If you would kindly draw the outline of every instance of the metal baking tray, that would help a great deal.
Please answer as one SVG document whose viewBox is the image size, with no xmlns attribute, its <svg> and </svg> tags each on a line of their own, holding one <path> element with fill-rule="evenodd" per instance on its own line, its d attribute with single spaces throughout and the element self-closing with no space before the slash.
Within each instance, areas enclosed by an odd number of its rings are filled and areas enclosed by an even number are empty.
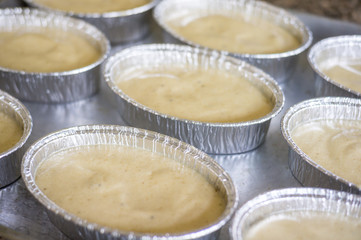
<svg viewBox="0 0 361 240">
<path fill-rule="evenodd" d="M 313 98 L 314 94 L 314 77 L 304 54 L 298 65 L 294 74 L 289 81 L 281 85 L 286 99 L 284 109 L 271 123 L 268 134 L 264 143 L 256 149 L 247 153 L 232 155 L 220 155 L 214 156 L 215 160 L 223 166 L 233 179 L 238 189 L 240 205 L 260 194 L 273 189 L 301 186 L 292 175 L 288 165 L 288 146 L 281 133 L 280 126 L 280 120 L 289 107 L 303 100 Z M 109 96 L 110 91 L 102 81 L 101 89 L 98 94 L 88 99 L 66 104 L 46 104 L 23 102 L 33 117 L 33 131 L 27 143 L 28 146 L 36 140 L 49 133 L 68 127 L 89 124 L 112 124 L 125 125 L 117 111 L 115 104 Z M 26 239 L 48 240 L 57 239 L 69 239 L 59 231 L 49 220 L 43 207 L 28 193 L 22 180 L 20 179 L 11 185 L 0 190 L 0 235 L 10 239 L 22 239 L 18 236 L 26 236 Z M 313 32 L 315 41 L 331 36 L 353 34 L 361 34 L 361 25 L 338 21 L 299 12 L 294 12 Z M 130 43 L 132 45 L 142 43 L 162 42 L 159 36 L 160 31 L 154 26 L 151 35 L 139 42 Z M 229 223 L 221 229 L 220 240 L 229 240 Z M 126 47 L 124 46 L 115 46 L 112 51 Z M 5 0 L 6 3 L 12 0 Z"/>
</svg>

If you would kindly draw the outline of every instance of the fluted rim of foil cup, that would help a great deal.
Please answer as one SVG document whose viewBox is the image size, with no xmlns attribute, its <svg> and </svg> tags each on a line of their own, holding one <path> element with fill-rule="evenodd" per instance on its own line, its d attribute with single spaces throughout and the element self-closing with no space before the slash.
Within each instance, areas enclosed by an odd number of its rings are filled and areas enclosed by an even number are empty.
<svg viewBox="0 0 361 240">
<path fill-rule="evenodd" d="M 361 35 L 346 35 L 342 36 L 339 36 L 326 38 L 318 42 L 311 47 L 307 57 L 309 64 L 315 73 L 319 76 L 325 81 L 337 87 L 342 91 L 353 94 L 357 97 L 361 97 L 361 93 L 351 89 L 333 80 L 323 72 L 320 68 L 320 63 L 316 59 L 323 53 L 332 50 L 337 51 L 337 48 L 341 49 L 341 53 L 345 53 L 344 49 L 349 48 L 349 49 L 355 48 L 355 45 L 359 50 L 359 54 L 361 54 Z M 352 52 L 350 49 L 348 52 Z M 356 53 L 351 53 L 354 55 Z M 338 56 L 333 56 L 336 57 Z"/>
<path fill-rule="evenodd" d="M 284 103 L 284 96 L 282 91 L 277 82 L 270 76 L 259 69 L 243 61 L 230 56 L 225 55 L 218 51 L 209 51 L 205 49 L 195 48 L 190 46 L 170 44 L 146 44 L 132 47 L 119 51 L 107 59 L 103 70 L 104 78 L 107 84 L 114 93 L 128 104 L 134 108 L 152 116 L 158 119 L 163 119 L 171 121 L 171 125 L 180 123 L 187 127 L 183 131 L 188 131 L 197 127 L 207 127 L 209 131 L 215 130 L 219 131 L 220 137 L 229 138 L 226 131 L 230 128 L 235 128 L 239 129 L 252 127 L 267 123 L 273 118 L 282 110 Z M 166 63 L 168 58 L 183 63 L 184 61 L 193 67 L 203 67 L 204 62 L 209 61 L 213 65 L 217 63 L 217 68 L 227 71 L 227 63 L 229 68 L 234 67 L 235 71 L 250 74 L 246 79 L 253 83 L 257 84 L 258 88 L 266 92 L 267 98 L 272 99 L 274 105 L 272 111 L 260 118 L 248 121 L 233 123 L 218 123 L 204 122 L 180 118 L 159 112 L 137 102 L 127 95 L 115 84 L 116 80 L 112 75 L 121 61 L 126 61 L 130 58 L 142 58 L 148 55 L 167 55 L 160 58 L 162 62 Z M 249 147 L 246 142 L 242 145 L 247 145 L 246 150 L 239 150 L 241 146 L 236 149 L 227 150 L 227 152 L 214 150 L 220 148 L 221 143 L 217 142 L 205 147 L 204 143 L 198 143 L 203 146 L 195 146 L 203 150 L 207 149 L 206 152 L 210 153 L 223 154 L 236 153 L 248 151 L 258 147 L 261 143 L 256 146 Z M 200 56 L 201 59 L 195 63 L 191 63 L 192 59 Z M 149 59 L 148 67 L 156 64 Z M 171 134 L 172 137 L 179 133 L 167 133 L 164 134 Z M 257 132 L 257 134 L 263 134 L 263 132 Z M 178 132 L 183 130 L 178 128 Z M 188 56 L 183 58 L 179 56 Z M 232 136 L 237 138 L 240 136 Z M 127 114 L 126 112 L 121 114 Z"/>
<path fill-rule="evenodd" d="M 134 8 L 126 10 L 120 11 L 113 11 L 101 13 L 78 13 L 78 12 L 62 10 L 54 8 L 49 7 L 43 4 L 39 3 L 35 0 L 23 0 L 29 5 L 41 9 L 45 10 L 69 15 L 70 16 L 81 18 L 111 18 L 124 17 L 143 13 L 153 8 L 160 0 L 152 0 L 148 3 L 144 5 Z"/>
<path fill-rule="evenodd" d="M 0 154 L 0 160 L 4 157 L 5 157 L 18 150 L 23 146 L 29 137 L 31 133 L 33 124 L 31 115 L 27 108 L 17 99 L 9 94 L 1 90 L 0 91 L 0 112 L 6 111 L 3 113 L 8 113 L 15 116 L 18 116 L 22 122 L 23 133 L 22 136 L 18 142 L 12 147 L 6 151 L 1 153 Z M 4 106 L 6 106 L 6 109 L 4 109 Z"/>
<path fill-rule="evenodd" d="M 336 109 L 338 113 L 336 119 L 355 120 L 361 120 L 361 99 L 342 97 L 322 97 L 303 101 L 289 108 L 286 112 L 281 120 L 281 131 L 290 148 L 294 151 L 305 161 L 311 166 L 321 172 L 328 177 L 333 179 L 347 186 L 351 189 L 352 188 L 361 190 L 361 188 L 355 184 L 348 181 L 340 177 L 313 161 L 308 155 L 303 152 L 299 146 L 293 141 L 291 133 L 294 127 L 291 129 L 290 123 L 293 118 L 297 118 L 301 114 L 301 123 L 308 121 L 320 120 L 325 119 L 330 119 L 331 115 L 327 118 L 321 114 L 323 114 L 321 109 L 330 108 L 330 113 L 332 110 L 332 106 Z M 313 110 L 311 109 L 316 109 L 319 115 L 321 115 L 314 119 L 302 119 L 302 111 Z M 340 115 L 343 113 L 349 114 L 346 116 Z"/>
<path fill-rule="evenodd" d="M 30 8 L 9 8 L 5 9 L 0 9 L 0 18 L 22 18 L 21 24 L 17 23 L 16 25 L 22 28 L 28 26 L 32 26 L 49 27 L 49 22 L 53 28 L 62 27 L 66 27 L 70 29 L 75 30 L 97 43 L 98 47 L 101 52 L 101 57 L 96 61 L 86 66 L 79 68 L 66 71 L 56 72 L 31 72 L 7 68 L 0 66 L 0 71 L 8 72 L 25 76 L 28 75 L 42 76 L 47 77 L 49 76 L 58 77 L 75 75 L 81 73 L 86 72 L 96 67 L 101 65 L 110 53 L 110 43 L 106 36 L 102 32 L 92 25 L 82 20 L 58 14 Z M 1 30 L 5 27 L 0 27 Z"/>
<path fill-rule="evenodd" d="M 267 192 L 257 196 L 246 203 L 235 213 L 230 230 L 230 234 L 233 240 L 240 240 L 244 239 L 244 235 L 254 224 L 267 218 L 278 214 L 289 213 L 293 211 L 318 212 L 330 214 L 342 214 L 342 216 L 361 217 L 361 197 L 350 193 L 327 189 L 319 188 L 287 188 Z"/>
<path fill-rule="evenodd" d="M 178 40 L 191 46 L 214 50 L 216 50 L 191 41 L 178 34 L 168 26 L 164 19 L 166 14 L 164 12 L 170 6 L 175 3 L 184 4 L 188 7 L 195 3 L 202 6 L 202 10 L 209 11 L 208 9 L 212 7 L 212 4 L 220 5 L 221 4 L 225 6 L 229 4 L 239 9 L 246 8 L 247 12 L 255 10 L 260 11 L 262 15 L 272 15 L 278 21 L 282 18 L 284 23 L 291 24 L 294 31 L 297 30 L 297 34 L 301 36 L 294 36 L 302 43 L 298 48 L 284 52 L 267 54 L 256 54 L 238 53 L 222 50 L 221 52 L 240 58 L 260 59 L 278 59 L 285 58 L 297 55 L 303 52 L 311 45 L 313 38 L 312 32 L 310 30 L 303 22 L 296 17 L 285 10 L 265 2 L 254 0 L 206 0 L 198 2 L 193 0 L 163 0 L 154 8 L 153 16 L 158 25 L 173 37 Z M 174 12 L 177 8 L 170 7 Z M 230 10 L 229 6 L 227 10 Z"/>
<path fill-rule="evenodd" d="M 26 186 L 32 195 L 49 211 L 66 221 L 71 222 L 77 229 L 81 228 L 85 231 L 94 232 L 97 234 L 97 239 L 122 239 L 126 236 L 130 239 L 163 239 L 170 240 L 193 239 L 204 237 L 217 231 L 230 220 L 237 207 L 238 195 L 234 183 L 229 175 L 218 163 L 205 153 L 190 145 L 165 135 L 150 131 L 131 127 L 112 125 L 85 125 L 64 129 L 50 134 L 35 142 L 27 151 L 22 159 L 21 174 Z M 213 223 L 200 229 L 189 232 L 174 234 L 144 234 L 127 231 L 123 231 L 101 226 L 95 223 L 91 223 L 65 211 L 50 200 L 38 187 L 35 181 L 35 174 L 37 168 L 44 159 L 50 154 L 60 150 L 78 146 L 88 146 L 98 144 L 109 144 L 142 148 L 167 156 L 193 169 L 203 176 L 215 187 L 220 189 L 226 199 L 227 203 L 226 208 L 221 216 Z"/>
</svg>

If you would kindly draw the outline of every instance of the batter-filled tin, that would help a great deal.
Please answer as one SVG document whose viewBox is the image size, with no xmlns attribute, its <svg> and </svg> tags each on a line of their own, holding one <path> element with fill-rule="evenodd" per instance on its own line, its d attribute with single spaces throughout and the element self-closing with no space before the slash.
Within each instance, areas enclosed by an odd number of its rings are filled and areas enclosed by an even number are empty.
<svg viewBox="0 0 361 240">
<path fill-rule="evenodd" d="M 189 0 L 165 0 L 158 4 L 154 11 L 154 18 L 164 31 L 166 41 L 186 43 L 193 46 L 221 50 L 232 56 L 242 59 L 260 68 L 272 76 L 279 82 L 284 82 L 290 78 L 297 64 L 300 54 L 306 50 L 310 45 L 312 41 L 312 34 L 308 28 L 296 17 L 282 9 L 260 1 L 236 0 L 238 1 L 229 0 L 225 1 L 219 0 L 193 1 Z M 271 42 L 279 43 L 280 50 L 273 52 L 268 50 L 253 52 L 249 52 L 245 46 L 245 51 L 238 52 L 233 48 L 240 45 L 262 48 Z M 184 28 L 188 26 L 190 30 L 194 29 L 194 34 L 184 35 L 176 28 L 177 24 Z M 217 27 L 216 22 L 206 23 L 206 18 L 217 17 L 219 21 L 226 21 Z M 214 46 L 208 42 L 214 42 L 219 38 L 225 40 L 223 44 Z M 283 49 L 281 48 L 288 45 L 292 38 L 297 44 L 292 47 Z M 248 33 L 258 30 L 258 35 L 254 36 Z M 200 21 L 199 26 L 190 26 L 197 21 Z M 191 39 L 191 36 L 201 37 L 201 40 Z M 235 19 L 233 30 L 230 26 L 232 25 L 231 19 Z M 266 38 L 264 43 L 257 44 L 257 42 Z M 280 38 L 281 35 L 288 35 L 287 39 Z M 240 30 L 243 23 L 246 28 L 245 30 Z M 259 25 L 263 26 L 263 30 L 259 30 Z M 277 27 L 277 31 L 269 30 Z M 208 30 L 203 33 L 204 28 Z M 219 37 L 224 34 L 223 38 Z M 237 31 L 237 35 L 233 34 Z"/>
<path fill-rule="evenodd" d="M 21 100 L 41 102 L 45 103 L 54 102 L 58 103 L 75 101 L 89 97 L 93 95 L 99 90 L 99 86 L 101 75 L 100 70 L 100 66 L 107 56 L 110 50 L 110 46 L 109 42 L 102 32 L 86 22 L 68 17 L 34 9 L 19 8 L 0 9 L 0 31 L 2 35 L 2 47 L 11 52 L 20 54 L 18 61 L 23 60 L 27 60 L 29 64 L 22 65 L 18 68 L 9 67 L 8 65 L 0 66 L 0 88 L 8 92 Z M 67 61 L 68 52 L 75 55 L 68 59 L 76 64 L 83 61 L 85 62 L 81 65 L 77 65 L 62 69 L 55 68 Z M 46 70 L 28 67 L 37 61 L 44 61 L 39 66 L 49 65 L 50 70 Z M 75 48 L 79 48 L 75 45 L 71 45 L 75 41 L 80 47 L 87 46 L 82 55 L 78 55 L 78 49 L 73 51 L 68 49 Z M 94 51 L 94 56 L 90 56 L 92 59 L 84 59 L 84 55 L 88 57 L 90 50 Z M 17 60 L 13 58 L 13 63 L 17 65 Z M 27 46 L 32 42 L 36 42 L 31 46 Z M 31 61 L 30 56 L 34 57 L 34 61 Z M 74 57 L 79 59 L 73 62 Z M 65 51 L 54 52 L 62 49 Z M 12 56 L 3 60 L 10 59 Z M 54 59 L 55 63 L 50 62 Z"/>
<path fill-rule="evenodd" d="M 261 70 L 233 57 L 228 56 L 216 51 L 208 51 L 185 46 L 166 44 L 153 44 L 132 47 L 119 52 L 108 59 L 104 69 L 105 80 L 114 93 L 115 100 L 118 104 L 117 108 L 125 121 L 130 125 L 156 131 L 182 140 L 208 153 L 225 154 L 245 152 L 253 149 L 262 144 L 266 136 L 271 119 L 277 115 L 283 107 L 284 101 L 283 93 L 275 80 Z M 160 112 L 148 107 L 146 103 L 141 104 L 122 91 L 117 84 L 125 79 L 129 75 L 149 69 L 156 69 L 161 75 L 167 68 L 187 72 L 199 70 L 210 71 L 223 71 L 228 74 L 242 78 L 260 93 L 264 99 L 272 105 L 268 113 L 251 120 L 227 122 L 211 122 L 187 119 Z M 253 111 L 251 101 L 244 100 L 233 112 L 241 111 L 242 105 Z M 170 96 L 184 95 L 181 88 L 173 87 L 174 92 L 170 91 Z M 196 87 L 197 82 L 190 82 L 185 88 L 192 89 Z M 222 102 L 218 95 L 213 97 L 216 102 Z M 222 106 L 213 110 L 217 112 L 222 112 Z M 236 93 L 241 94 L 243 90 L 246 95 L 246 90 L 240 89 Z M 154 90 L 146 89 L 151 95 Z M 206 110 L 201 107 L 198 112 Z M 172 108 L 182 107 L 176 105 Z M 193 94 L 199 95 L 200 91 Z M 216 82 L 210 79 L 210 83 Z M 214 102 L 209 104 L 213 106 Z"/>
<path fill-rule="evenodd" d="M 212 159 L 208 155 L 189 145 L 164 135 L 145 130 L 121 126 L 111 125 L 85 125 L 62 130 L 51 134 L 39 140 L 31 146 L 24 156 L 22 164 L 22 174 L 25 184 L 32 195 L 47 209 L 48 215 L 54 225 L 70 237 L 74 239 L 143 239 L 148 238 L 169 239 L 216 239 L 220 228 L 229 221 L 237 206 L 238 196 L 233 182 L 228 174 Z M 44 192 L 45 189 L 41 190 L 37 183 L 37 172 L 41 165 L 45 162 L 52 156 L 64 150 L 72 151 L 77 148 L 82 147 L 108 146 L 137 149 L 165 157 L 164 161 L 173 161 L 181 166 L 172 170 L 183 172 L 185 167 L 194 170 L 196 174 L 201 176 L 215 189 L 218 194 L 222 195 L 225 201 L 225 207 L 221 215 L 214 221 L 202 227 L 192 231 L 173 233 L 153 234 L 149 232 L 143 232 L 143 233 L 105 227 L 95 223 L 87 221 L 74 214 L 69 213 L 49 199 Z M 149 171 L 146 167 L 139 171 Z M 114 200 L 120 198 L 114 195 Z M 157 186 L 163 185 L 160 181 Z M 137 208 L 135 211 L 142 210 Z M 151 158 L 147 161 L 153 161 Z M 165 186 L 168 182 L 164 182 Z M 168 190 L 172 190 L 171 186 Z"/>
</svg>

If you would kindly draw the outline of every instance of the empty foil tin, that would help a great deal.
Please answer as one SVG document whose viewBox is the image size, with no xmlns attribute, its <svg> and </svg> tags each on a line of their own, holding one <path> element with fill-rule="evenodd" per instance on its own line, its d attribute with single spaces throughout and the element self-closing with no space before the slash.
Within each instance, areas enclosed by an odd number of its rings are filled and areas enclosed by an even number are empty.
<svg viewBox="0 0 361 240">
<path fill-rule="evenodd" d="M 260 1 L 240 0 L 206 0 L 202 1 L 184 0 L 164 0 L 157 5 L 154 11 L 154 18 L 164 31 L 166 41 L 183 43 L 198 47 L 205 47 L 186 39 L 178 34 L 171 28 L 167 22 L 171 19 L 185 17 L 189 20 L 204 16 L 217 14 L 226 16 L 233 15 L 241 15 L 246 18 L 251 17 L 258 17 L 283 28 L 291 33 L 300 41 L 301 45 L 296 49 L 286 52 L 270 54 L 245 54 L 226 52 L 225 53 L 248 62 L 260 68 L 275 78 L 279 82 L 283 82 L 289 79 L 294 70 L 298 60 L 299 55 L 307 49 L 312 42 L 312 33 L 299 19 L 282 9 Z"/>
<path fill-rule="evenodd" d="M 16 31 L 16 29 L 27 27 L 54 27 L 77 33 L 92 43 L 101 50 L 101 57 L 95 62 L 87 66 L 73 70 L 61 72 L 43 73 L 18 71 L 6 68 L 0 66 L 0 88 L 8 92 L 12 95 L 22 100 L 41 102 L 47 103 L 54 102 L 67 102 L 74 101 L 86 98 L 94 94 L 98 91 L 101 76 L 100 71 L 100 66 L 107 56 L 110 50 L 110 45 L 108 40 L 101 32 L 91 25 L 83 21 L 60 15 L 53 14 L 42 11 L 29 9 L 13 8 L 15 9 L 6 9 L 0 10 L 0 31 Z"/>
<path fill-rule="evenodd" d="M 325 96 L 335 96 L 356 97 L 361 98 L 361 93 L 351 89 L 331 79 L 322 71 L 321 66 L 323 64 L 331 61 L 334 62 L 339 62 L 346 59 L 356 59 L 360 60 L 361 50 L 361 36 L 353 35 L 345 36 L 331 37 L 320 41 L 313 46 L 310 50 L 308 54 L 308 61 L 314 72 L 315 78 L 315 86 L 316 96 L 320 97 Z"/>
<path fill-rule="evenodd" d="M 26 107 L 19 101 L 5 92 L 0 91 L 0 112 L 3 113 L 12 118 L 22 127 L 23 133 L 21 138 L 16 145 L 4 152 L 0 153 L 0 187 L 3 187 L 11 183 L 20 177 L 20 169 L 21 159 L 25 150 L 24 144 L 25 144 L 32 131 L 32 119 L 30 114 Z"/>
<path fill-rule="evenodd" d="M 89 125 L 65 129 L 51 134 L 39 140 L 31 146 L 24 156 L 22 164 L 22 177 L 30 193 L 47 209 L 48 215 L 53 224 L 71 238 L 76 239 L 163 239 L 169 240 L 182 239 L 216 239 L 219 230 L 232 216 L 236 208 L 238 198 L 236 190 L 231 178 L 214 160 L 204 153 L 189 145 L 167 136 L 145 130 L 127 127 L 110 125 Z M 74 215 L 67 212 L 56 205 L 45 196 L 38 187 L 35 181 L 35 175 L 39 164 L 51 154 L 60 150 L 78 146 L 97 145 L 99 144 L 109 144 L 134 147 L 155 152 L 179 162 L 183 165 L 193 169 L 203 176 L 217 189 L 223 194 L 227 202 L 226 209 L 216 222 L 199 230 L 182 234 L 168 234 L 160 235 L 142 234 L 112 229 L 88 222 Z"/>
<path fill-rule="evenodd" d="M 105 65 L 104 71 L 105 81 L 115 94 L 114 96 L 118 104 L 118 108 L 123 119 L 130 125 L 155 131 L 177 138 L 194 146 L 206 152 L 216 154 L 227 154 L 245 152 L 253 149 L 259 146 L 265 139 L 271 119 L 277 115 L 282 109 L 284 102 L 284 97 L 280 88 L 273 78 L 257 68 L 250 65 L 242 61 L 215 51 L 213 52 L 185 46 L 166 44 L 151 44 L 149 45 L 136 46 L 121 51 L 109 58 Z M 116 84 L 119 74 L 130 69 L 154 68 L 156 69 L 160 66 L 181 66 L 185 69 L 195 69 L 199 68 L 208 69 L 219 69 L 231 72 L 241 73 L 243 77 L 251 82 L 264 93 L 267 98 L 274 104 L 273 110 L 268 114 L 258 119 L 246 122 L 232 123 L 210 123 L 194 121 L 182 119 L 157 112 L 143 105 L 138 103 L 121 91 Z"/>
<path fill-rule="evenodd" d="M 245 239 L 245 237 L 251 228 L 261 221 L 273 216 L 282 214 L 303 213 L 309 216 L 313 213 L 318 214 L 323 213 L 332 216 L 348 217 L 360 219 L 361 217 L 361 198 L 357 195 L 337 191 L 318 188 L 291 188 L 287 189 L 275 190 L 260 195 L 249 201 L 239 209 L 235 215 L 230 231 L 233 240 L 240 240 Z"/>
<path fill-rule="evenodd" d="M 289 146 L 289 166 L 294 176 L 299 182 L 305 186 L 330 188 L 359 194 L 361 193 L 361 189 L 356 185 L 343 179 L 317 164 L 296 145 L 292 138 L 291 134 L 294 128 L 303 123 L 324 119 L 334 119 L 357 120 L 361 121 L 361 100 L 359 99 L 334 97 L 327 97 L 323 98 L 318 98 L 309 100 L 296 104 L 287 111 L 281 121 L 281 128 L 283 135 Z"/>
<path fill-rule="evenodd" d="M 48 11 L 55 12 L 78 18 L 90 23 L 95 26 L 103 32 L 112 43 L 121 43 L 138 40 L 147 35 L 150 31 L 150 24 L 152 19 L 151 12 L 152 8 L 156 5 L 159 0 L 153 0 L 149 3 L 145 5 L 135 8 L 123 11 L 118 11 L 102 13 L 78 13 L 70 11 L 64 11 L 51 8 L 39 3 L 35 0 L 23 0 L 31 6 L 32 6 Z"/>
</svg>

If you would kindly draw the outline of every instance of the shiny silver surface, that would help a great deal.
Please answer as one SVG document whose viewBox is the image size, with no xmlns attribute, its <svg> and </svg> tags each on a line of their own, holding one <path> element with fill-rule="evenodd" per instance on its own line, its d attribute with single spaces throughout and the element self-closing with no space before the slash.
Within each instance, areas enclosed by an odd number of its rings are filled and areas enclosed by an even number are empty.
<svg viewBox="0 0 361 240">
<path fill-rule="evenodd" d="M 143 6 L 138 7 L 130 10 L 113 12 L 101 13 L 77 13 L 69 11 L 64 11 L 50 8 L 37 2 L 36 0 L 23 0 L 31 6 L 39 8 L 47 11 L 65 14 L 69 16 L 81 19 L 95 26 L 104 33 L 107 37 L 113 44 L 139 40 L 150 32 L 151 12 L 152 8 L 161 0 L 153 0 L 149 3 Z"/>
<path fill-rule="evenodd" d="M 325 97 L 308 100 L 297 104 L 289 109 L 285 114 L 281 122 L 281 128 L 283 135 L 290 147 L 289 150 L 289 166 L 294 176 L 305 186 L 320 187 L 328 188 L 360 194 L 361 192 L 361 188 L 352 183 L 345 180 L 327 170 L 316 163 L 301 150 L 294 142 L 291 134 L 294 128 L 303 123 L 321 119 L 339 119 L 356 120 L 361 121 L 361 99 L 330 97 Z"/>
<path fill-rule="evenodd" d="M 122 113 L 122 118 L 130 125 L 151 130 L 172 136 L 190 144 L 206 152 L 216 154 L 222 154 L 239 153 L 251 150 L 259 146 L 265 139 L 271 119 L 275 117 L 282 109 L 284 102 L 284 97 L 282 91 L 278 85 L 271 77 L 260 70 L 240 60 L 215 52 L 207 51 L 186 46 L 167 44 L 151 44 L 132 47 L 119 52 L 108 59 L 105 64 L 104 71 L 104 76 L 105 80 L 109 86 L 116 95 L 115 98 L 118 103 L 117 109 Z M 220 69 L 232 73 L 239 74 L 246 79 L 253 83 L 259 90 L 263 92 L 268 100 L 274 104 L 273 110 L 264 117 L 251 121 L 235 123 L 207 123 L 182 119 L 157 112 L 137 102 L 122 92 L 117 86 L 117 82 L 122 80 L 122 73 L 134 69 L 142 68 L 147 69 L 172 68 L 181 66 L 185 69 Z"/>
<path fill-rule="evenodd" d="M 326 75 L 325 75 L 320 67 L 321 64 L 328 61 L 332 61 L 339 62 L 340 60 L 351 59 L 360 59 L 361 51 L 361 35 L 353 35 L 349 36 L 340 36 L 324 39 L 315 44 L 310 50 L 308 54 L 308 61 L 314 72 L 315 79 L 316 95 L 320 97 L 325 96 L 333 96 L 356 97 L 361 98 L 361 93 L 351 89 L 331 79 Z"/>
<path fill-rule="evenodd" d="M 22 8 L 9 8 L 7 9 L 0 9 L 0 31 L 13 31 L 20 28 L 27 27 L 53 27 L 76 32 L 95 44 L 101 51 L 102 55 L 99 60 L 85 67 L 73 70 L 63 72 L 45 73 L 27 72 L 14 70 L 6 68 L 0 66 L 0 88 L 8 92 L 17 98 L 28 101 L 33 101 L 46 103 L 55 102 L 57 103 L 74 101 L 86 98 L 95 94 L 99 89 L 99 82 L 101 77 L 100 70 L 100 66 L 107 56 L 110 50 L 110 44 L 104 35 L 94 27 L 82 21 L 63 16 L 32 9 Z"/>
<path fill-rule="evenodd" d="M 233 240 L 242 240 L 246 236 L 248 231 L 259 222 L 272 216 L 300 212 L 309 215 L 313 213 L 316 215 L 321 213 L 325 213 L 342 217 L 349 217 L 357 219 L 361 219 L 361 197 L 359 196 L 348 193 L 318 188 L 290 188 L 288 189 L 276 190 L 265 193 L 249 201 L 239 209 L 235 215 L 230 231 Z"/>
<path fill-rule="evenodd" d="M 312 70 L 309 66 L 305 56 L 301 56 L 300 61 L 295 68 L 295 73 L 289 80 L 281 85 L 286 100 L 283 110 L 271 122 L 265 142 L 256 149 L 243 154 L 217 155 L 213 157 L 231 176 L 236 186 L 239 197 L 239 206 L 258 195 L 270 190 L 291 187 L 299 187 L 300 183 L 293 177 L 288 166 L 288 145 L 282 136 L 280 128 L 280 120 L 286 110 L 291 106 L 303 100 L 314 97 L 314 82 Z M 45 135 L 58 130 L 79 125 L 94 124 L 125 124 L 116 108 L 117 104 L 109 95 L 113 94 L 102 80 L 99 93 L 87 99 L 65 104 L 42 104 L 31 102 L 23 102 L 33 116 L 33 130 L 28 140 L 25 144 L 25 149 L 32 143 Z M 24 235 L 25 239 L 48 240 L 70 240 L 53 225 L 46 214 L 45 207 L 36 200 L 32 196 L 27 190 L 22 179 L 20 179 L 12 184 L 0 190 L 0 225 Z M 347 22 L 338 21 L 299 12 L 293 13 L 311 28 L 316 41 L 332 36 L 361 34 L 361 26 Z M 141 40 L 143 42 L 160 42 L 159 28 L 153 28 L 150 35 L 146 38 Z M 219 240 L 229 240 L 229 222 L 221 230 Z M 113 50 L 123 48 L 125 45 L 113 46 Z M 128 45 L 140 44 L 138 42 L 133 42 Z M 4 233 L 0 228 L 0 237 Z M 16 0 L 6 0 L 12 3 Z"/>
<path fill-rule="evenodd" d="M 0 152 L 0 188 L 1 188 L 13 182 L 20 177 L 20 165 L 22 156 L 26 149 L 24 146 L 30 135 L 32 130 L 32 119 L 30 114 L 27 108 L 19 101 L 13 97 L 6 93 L 0 90 L 0 112 L 12 118 L 20 125 L 23 130 L 22 136 L 18 143 L 11 148 L 4 152 Z"/>
<path fill-rule="evenodd" d="M 49 217 L 53 223 L 67 235 L 75 239 L 144 239 L 146 238 L 151 239 L 160 238 L 169 240 L 174 239 L 216 239 L 218 230 L 231 218 L 237 206 L 237 193 L 231 178 L 212 158 L 195 148 L 170 137 L 157 133 L 139 129 L 122 126 L 110 125 L 86 125 L 63 130 L 51 134 L 39 140 L 30 147 L 24 156 L 22 164 L 22 177 L 27 187 L 36 199 L 45 206 L 48 211 Z M 37 167 L 53 153 L 63 150 L 79 146 L 84 146 L 97 145 L 100 144 L 109 144 L 144 149 L 151 151 L 175 160 L 185 166 L 192 168 L 207 179 L 227 200 L 226 210 L 214 224 L 206 226 L 202 229 L 197 231 L 180 234 L 168 234 L 160 235 L 142 234 L 112 229 L 88 222 L 62 209 L 46 197 L 36 185 L 35 178 Z"/>
<path fill-rule="evenodd" d="M 289 80 L 295 69 L 300 54 L 306 50 L 312 42 L 313 37 L 311 32 L 307 26 L 295 16 L 282 9 L 261 1 L 239 0 L 206 0 L 202 1 L 186 0 L 163 0 L 154 8 L 154 18 L 159 25 L 165 30 L 165 41 L 175 42 L 179 42 L 198 47 L 205 47 L 184 38 L 178 34 L 167 24 L 168 20 L 175 17 L 182 18 L 182 16 L 194 16 L 194 18 L 214 14 L 228 15 L 230 14 L 240 14 L 246 17 L 258 17 L 282 27 L 291 33 L 301 42 L 301 46 L 297 49 L 281 53 L 269 54 L 243 54 L 228 52 L 226 53 L 237 58 L 244 60 L 260 68 L 275 78 L 277 82 L 282 82 Z"/>
</svg>

